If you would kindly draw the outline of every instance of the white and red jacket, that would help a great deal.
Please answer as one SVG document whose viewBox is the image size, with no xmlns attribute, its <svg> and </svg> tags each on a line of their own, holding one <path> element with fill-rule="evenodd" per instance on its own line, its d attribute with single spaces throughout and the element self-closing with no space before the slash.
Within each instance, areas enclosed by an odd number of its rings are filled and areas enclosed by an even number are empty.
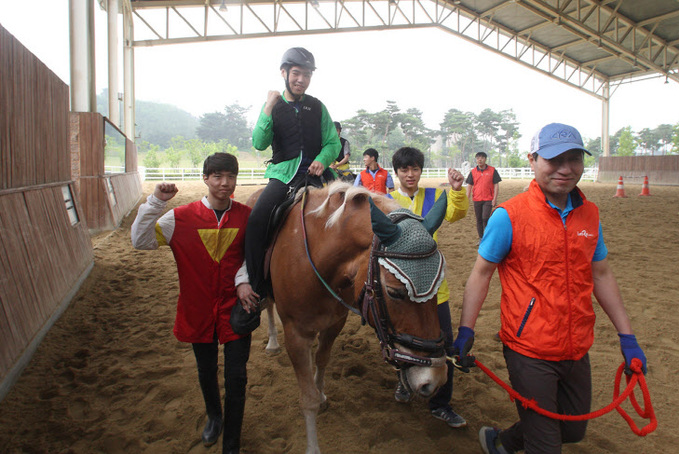
<svg viewBox="0 0 679 454">
<path fill-rule="evenodd" d="M 215 329 L 222 344 L 242 337 L 233 332 L 230 323 L 230 313 L 237 300 L 236 286 L 247 281 L 244 263 L 244 245 L 245 229 L 251 208 L 232 200 L 230 208 L 226 210 L 219 221 L 207 198 L 173 209 L 161 216 L 167 204 L 150 194 L 146 203 L 141 205 L 131 231 L 132 243 L 136 249 L 155 249 L 163 245 L 169 245 L 176 259 L 180 288 L 174 330 L 174 334 L 179 341 L 194 343 L 212 343 Z"/>
</svg>

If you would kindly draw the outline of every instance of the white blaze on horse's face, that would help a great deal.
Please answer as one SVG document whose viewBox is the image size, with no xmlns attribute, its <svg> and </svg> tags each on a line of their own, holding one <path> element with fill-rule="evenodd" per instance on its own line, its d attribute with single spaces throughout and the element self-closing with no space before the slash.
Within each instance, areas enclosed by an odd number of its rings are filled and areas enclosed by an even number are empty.
<svg viewBox="0 0 679 454">
<path fill-rule="evenodd" d="M 421 398 L 428 398 L 434 395 L 439 388 L 444 385 L 447 379 L 447 366 L 445 362 L 441 366 L 433 367 L 422 367 L 416 366 L 410 367 L 404 370 L 405 377 L 407 384 L 413 392 L 417 393 Z M 413 353 L 408 348 L 401 348 L 405 352 Z"/>
<path fill-rule="evenodd" d="M 406 287 L 392 274 L 381 268 L 381 272 L 384 295 L 390 318 L 395 330 L 400 333 L 406 333 L 424 339 L 437 339 L 441 333 L 438 319 L 437 306 L 435 297 L 423 303 L 417 303 L 410 300 Z M 432 396 L 440 386 L 444 384 L 447 378 L 447 367 L 443 358 L 438 358 L 437 365 L 432 367 L 411 366 L 404 369 L 405 379 L 410 389 L 424 398 Z M 403 345 L 396 343 L 396 347 L 400 352 L 428 357 L 427 353 L 415 351 Z"/>
</svg>

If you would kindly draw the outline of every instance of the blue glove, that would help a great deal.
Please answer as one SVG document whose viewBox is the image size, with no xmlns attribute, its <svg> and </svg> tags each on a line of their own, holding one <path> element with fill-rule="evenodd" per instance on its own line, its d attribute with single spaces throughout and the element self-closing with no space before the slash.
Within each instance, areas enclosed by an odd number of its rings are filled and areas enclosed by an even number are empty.
<svg viewBox="0 0 679 454">
<path fill-rule="evenodd" d="M 619 332 L 621 350 L 625 360 L 625 372 L 628 376 L 632 374 L 630 367 L 632 359 L 637 358 L 642 362 L 642 370 L 645 376 L 647 372 L 647 362 L 645 354 L 638 344 L 635 335 L 629 334 L 621 334 Z"/>
<path fill-rule="evenodd" d="M 456 367 L 464 372 L 469 372 L 469 367 L 475 366 L 475 357 L 468 355 L 474 343 L 474 330 L 465 326 L 460 326 L 458 330 L 458 335 L 453 344 L 453 355 L 459 357 L 459 360 L 457 364 L 454 363 Z"/>
</svg>

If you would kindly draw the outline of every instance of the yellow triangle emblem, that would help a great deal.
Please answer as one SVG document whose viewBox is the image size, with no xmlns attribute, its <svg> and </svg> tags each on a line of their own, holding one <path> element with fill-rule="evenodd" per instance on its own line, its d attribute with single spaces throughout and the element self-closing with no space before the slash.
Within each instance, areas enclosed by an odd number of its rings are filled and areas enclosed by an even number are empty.
<svg viewBox="0 0 679 454">
<path fill-rule="evenodd" d="M 206 249 L 215 262 L 219 263 L 235 238 L 239 230 L 238 228 L 225 228 L 223 229 L 198 229 L 199 235 Z"/>
</svg>

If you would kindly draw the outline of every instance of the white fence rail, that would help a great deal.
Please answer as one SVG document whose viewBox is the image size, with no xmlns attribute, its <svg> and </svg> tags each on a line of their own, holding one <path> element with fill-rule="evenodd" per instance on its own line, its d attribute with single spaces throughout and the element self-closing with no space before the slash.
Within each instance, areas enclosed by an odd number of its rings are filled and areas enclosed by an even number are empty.
<svg viewBox="0 0 679 454">
<path fill-rule="evenodd" d="M 202 173 L 202 169 L 198 168 L 153 168 L 139 167 L 139 171 L 142 181 L 156 181 L 197 180 L 201 179 Z M 498 172 L 503 179 L 531 179 L 535 176 L 530 168 L 497 168 Z M 265 168 L 240 168 L 238 176 L 240 180 L 264 179 Z M 422 178 L 445 178 L 447 174 L 447 168 L 423 168 Z M 598 167 L 585 168 L 582 178 L 583 181 L 597 181 Z M 356 174 L 364 169 L 357 167 L 350 169 Z M 117 170 L 107 168 L 105 173 L 110 173 Z M 470 169 L 461 169 L 466 175 Z"/>
</svg>

